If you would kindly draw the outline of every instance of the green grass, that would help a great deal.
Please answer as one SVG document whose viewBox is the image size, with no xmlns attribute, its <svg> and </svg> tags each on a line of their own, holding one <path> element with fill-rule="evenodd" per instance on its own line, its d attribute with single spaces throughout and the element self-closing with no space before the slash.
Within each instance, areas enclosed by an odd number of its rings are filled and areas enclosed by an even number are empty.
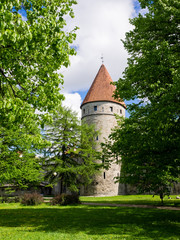
<svg viewBox="0 0 180 240">
<path fill-rule="evenodd" d="M 118 195 L 120 196 L 106 197 L 80 197 L 80 200 L 83 202 L 105 203 L 122 204 L 129 204 L 146 205 L 154 205 L 156 206 L 161 205 L 160 197 L 159 196 L 145 195 Z M 169 200 L 167 196 L 164 199 L 164 206 L 175 206 L 180 207 L 180 200 L 175 198 L 177 197 L 174 195 L 173 194 Z"/>
<path fill-rule="evenodd" d="M 153 209 L 132 208 L 120 207 L 88 206 L 83 205 L 62 207 L 44 205 L 46 204 L 34 207 L 24 207 L 19 204 L 0 204 L 0 239 L 5 240 L 67 240 L 92 240 L 96 239 L 103 240 L 107 240 L 111 239 L 122 240 L 156 239 L 161 240 L 165 239 L 174 240 L 180 239 L 179 235 L 180 231 L 180 212 L 176 211 Z"/>
</svg>

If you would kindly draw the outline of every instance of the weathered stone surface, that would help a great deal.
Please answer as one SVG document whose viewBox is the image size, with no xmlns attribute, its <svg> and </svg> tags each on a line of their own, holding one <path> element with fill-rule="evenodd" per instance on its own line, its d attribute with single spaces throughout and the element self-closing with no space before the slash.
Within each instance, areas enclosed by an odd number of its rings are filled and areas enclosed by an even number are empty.
<svg viewBox="0 0 180 240">
<path fill-rule="evenodd" d="M 101 152 L 101 148 L 100 143 L 104 142 L 108 137 L 111 132 L 112 128 L 114 128 L 117 124 L 116 117 L 115 119 L 115 114 L 126 117 L 125 116 L 125 108 L 120 104 L 112 102 L 108 102 L 102 101 L 104 102 L 93 102 L 87 103 L 82 106 L 82 121 L 84 121 L 89 124 L 94 124 L 96 129 L 96 130 L 100 131 L 97 142 L 97 150 Z M 111 168 L 108 170 L 104 170 L 99 174 L 94 177 L 94 180 L 92 184 L 83 190 L 81 190 L 81 194 L 85 195 L 108 196 L 118 195 L 119 193 L 119 183 L 115 183 L 115 179 L 114 178 L 120 175 L 120 165 L 114 164 L 112 164 Z"/>
</svg>

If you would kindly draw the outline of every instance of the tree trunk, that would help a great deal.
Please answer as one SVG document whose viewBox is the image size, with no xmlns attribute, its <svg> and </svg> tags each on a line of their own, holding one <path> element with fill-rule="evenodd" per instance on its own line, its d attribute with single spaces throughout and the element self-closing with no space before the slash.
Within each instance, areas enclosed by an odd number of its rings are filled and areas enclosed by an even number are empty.
<svg viewBox="0 0 180 240">
<path fill-rule="evenodd" d="M 164 197 L 163 193 L 160 193 L 161 205 L 163 205 L 163 197 Z"/>
</svg>

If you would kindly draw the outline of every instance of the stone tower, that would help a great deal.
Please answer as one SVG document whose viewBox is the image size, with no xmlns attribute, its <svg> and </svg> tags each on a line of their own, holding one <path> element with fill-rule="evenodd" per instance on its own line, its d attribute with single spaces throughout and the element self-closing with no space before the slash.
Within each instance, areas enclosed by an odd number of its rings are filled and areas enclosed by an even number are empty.
<svg viewBox="0 0 180 240">
<path fill-rule="evenodd" d="M 89 124 L 94 124 L 96 129 L 101 132 L 100 133 L 96 140 L 97 142 L 97 150 L 100 150 L 100 143 L 105 142 L 104 138 L 108 139 L 109 134 L 111 133 L 111 129 L 115 127 L 117 123 L 116 122 L 115 114 L 125 117 L 125 109 L 126 107 L 124 102 L 120 102 L 114 99 L 112 95 L 115 89 L 115 86 L 111 84 L 112 80 L 104 64 L 102 64 L 88 92 L 81 106 L 82 120 Z M 86 189 L 81 193 L 84 195 L 118 195 L 119 191 L 119 184 L 114 182 L 114 177 L 119 176 L 120 172 L 120 166 L 114 163 L 109 170 L 104 170 L 94 178 L 93 184 Z"/>
</svg>

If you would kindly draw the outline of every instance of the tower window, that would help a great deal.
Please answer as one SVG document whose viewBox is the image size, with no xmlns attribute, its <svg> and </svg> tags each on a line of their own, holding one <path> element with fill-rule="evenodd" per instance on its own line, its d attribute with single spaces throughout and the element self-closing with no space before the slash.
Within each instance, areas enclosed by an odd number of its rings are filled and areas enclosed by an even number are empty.
<svg viewBox="0 0 180 240">
<path fill-rule="evenodd" d="M 104 179 L 106 179 L 106 175 L 104 171 Z"/>
<path fill-rule="evenodd" d="M 110 111 L 113 112 L 113 107 L 110 107 Z"/>
<path fill-rule="evenodd" d="M 97 106 L 94 106 L 94 111 L 97 111 Z"/>
<path fill-rule="evenodd" d="M 120 108 L 120 114 L 122 114 L 122 110 Z"/>
<path fill-rule="evenodd" d="M 96 140 L 98 140 L 98 136 L 96 136 Z"/>
<path fill-rule="evenodd" d="M 85 114 L 85 109 L 83 109 L 83 113 Z"/>
<path fill-rule="evenodd" d="M 104 112 L 104 107 L 102 107 L 102 112 Z"/>
</svg>

